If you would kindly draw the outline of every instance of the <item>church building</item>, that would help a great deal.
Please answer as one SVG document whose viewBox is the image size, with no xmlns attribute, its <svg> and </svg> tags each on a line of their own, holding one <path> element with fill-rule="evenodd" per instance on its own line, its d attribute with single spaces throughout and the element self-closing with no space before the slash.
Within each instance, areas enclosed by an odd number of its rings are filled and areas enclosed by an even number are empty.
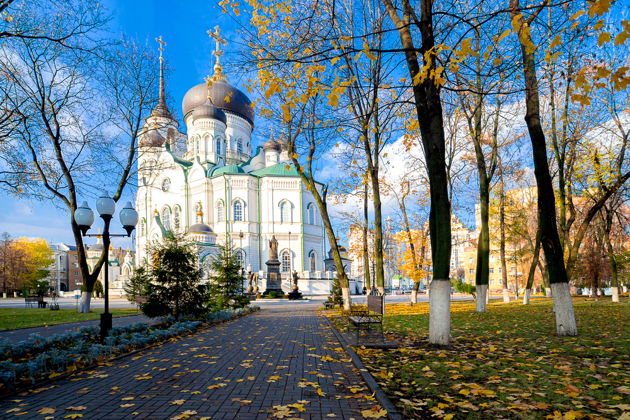
<svg viewBox="0 0 630 420">
<path fill-rule="evenodd" d="M 139 143 L 138 184 L 136 207 L 140 217 L 137 228 L 136 247 L 137 264 L 146 261 L 148 248 L 152 242 L 159 241 L 169 231 L 188 235 L 198 246 L 201 264 L 206 268 L 217 244 L 231 243 L 245 271 L 266 271 L 265 263 L 269 258 L 269 242 L 273 235 L 277 240 L 282 277 L 288 281 L 293 270 L 300 273 L 300 278 L 321 278 L 324 270 L 324 228 L 315 202 L 289 158 L 285 141 L 271 138 L 261 146 L 254 147 L 255 112 L 251 101 L 246 94 L 228 82 L 220 63 L 222 39 L 217 28 L 209 34 L 216 40 L 214 74 L 188 90 L 183 99 L 182 109 L 184 133 L 166 105 L 163 70 L 163 42 L 160 38 L 160 92 L 158 104 L 147 118 Z"/>
</svg>

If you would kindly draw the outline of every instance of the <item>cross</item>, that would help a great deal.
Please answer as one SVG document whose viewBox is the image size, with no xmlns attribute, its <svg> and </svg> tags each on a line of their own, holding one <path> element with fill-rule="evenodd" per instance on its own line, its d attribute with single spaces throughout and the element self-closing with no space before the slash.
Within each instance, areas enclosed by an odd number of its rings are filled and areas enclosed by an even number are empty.
<svg viewBox="0 0 630 420">
<path fill-rule="evenodd" d="M 164 48 L 167 44 L 166 43 L 163 39 L 161 35 L 159 37 L 155 39 L 160 45 L 158 49 L 159 51 L 159 57 L 162 62 L 163 59 L 163 54 Z"/>
<path fill-rule="evenodd" d="M 215 72 L 215 76 L 222 76 L 222 70 L 220 62 L 220 58 L 223 54 L 223 51 L 221 49 L 221 44 L 227 45 L 227 41 L 221 37 L 220 30 L 220 26 L 215 26 L 215 31 L 208 30 L 207 33 L 209 36 L 215 40 L 215 50 L 212 54 L 216 57 L 216 62 L 214 68 Z"/>
</svg>

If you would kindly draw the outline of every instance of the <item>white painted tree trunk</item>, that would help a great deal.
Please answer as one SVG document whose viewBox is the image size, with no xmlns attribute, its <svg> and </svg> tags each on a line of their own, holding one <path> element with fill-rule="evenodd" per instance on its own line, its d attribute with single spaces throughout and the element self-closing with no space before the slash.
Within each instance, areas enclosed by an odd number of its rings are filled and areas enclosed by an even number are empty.
<svg viewBox="0 0 630 420">
<path fill-rule="evenodd" d="M 377 288 L 380 294 L 384 296 L 385 294 L 385 288 L 380 286 L 378 287 Z"/>
<path fill-rule="evenodd" d="M 439 345 L 448 345 L 450 341 L 450 306 L 451 284 L 449 279 L 439 280 L 433 279 L 429 287 L 430 291 L 429 298 L 430 309 L 429 330 L 429 340 L 430 344 Z"/>
<path fill-rule="evenodd" d="M 568 283 L 552 283 L 551 285 L 553 298 L 553 307 L 555 312 L 557 332 L 558 336 L 577 336 L 577 329 L 570 290 Z"/>
<path fill-rule="evenodd" d="M 414 288 L 411 292 L 410 303 L 412 304 L 416 304 L 417 302 L 417 289 Z"/>
<path fill-rule="evenodd" d="M 345 287 L 347 288 L 341 288 L 342 293 L 343 307 L 345 311 L 350 311 L 351 309 L 351 299 L 350 295 L 349 288 Z"/>
<path fill-rule="evenodd" d="M 523 298 L 523 303 L 524 305 L 528 305 L 530 302 L 531 289 L 526 289 Z"/>
<path fill-rule="evenodd" d="M 489 303 L 489 299 L 490 293 L 486 291 L 486 296 L 485 301 L 487 306 Z"/>
<path fill-rule="evenodd" d="M 628 291 L 628 287 L 624 285 L 622 288 L 623 293 L 629 292 Z"/>
<path fill-rule="evenodd" d="M 503 292 L 503 301 L 504 303 L 508 303 L 510 302 L 509 289 L 505 289 L 504 287 Z"/>
<path fill-rule="evenodd" d="M 91 294 L 90 292 L 84 291 L 83 291 L 80 299 L 78 312 L 83 313 L 90 313 Z"/>
<path fill-rule="evenodd" d="M 612 292 L 612 302 L 619 302 L 619 287 L 613 287 L 611 288 Z"/>
<path fill-rule="evenodd" d="M 552 289 L 550 288 L 545 288 L 545 291 L 546 297 L 552 297 Z"/>
<path fill-rule="evenodd" d="M 486 308 L 488 296 L 487 292 L 488 288 L 488 285 L 476 285 L 476 290 L 477 294 L 476 299 L 476 312 L 486 312 Z"/>
</svg>

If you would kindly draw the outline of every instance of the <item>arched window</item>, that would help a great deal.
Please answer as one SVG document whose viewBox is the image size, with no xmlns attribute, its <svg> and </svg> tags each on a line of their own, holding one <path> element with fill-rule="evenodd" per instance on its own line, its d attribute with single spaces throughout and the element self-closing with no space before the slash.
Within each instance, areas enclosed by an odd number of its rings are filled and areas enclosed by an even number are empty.
<svg viewBox="0 0 630 420">
<path fill-rule="evenodd" d="M 174 206 L 173 223 L 175 232 L 180 230 L 181 222 L 181 209 L 179 205 Z"/>
<path fill-rule="evenodd" d="M 281 261 L 282 265 L 281 268 L 282 272 L 290 272 L 291 268 L 291 255 L 289 251 L 288 250 L 284 250 L 281 255 Z"/>
<path fill-rule="evenodd" d="M 291 220 L 292 205 L 289 201 L 285 200 L 280 203 L 279 208 L 280 206 L 280 222 L 283 223 L 289 223 L 293 220 Z"/>
<path fill-rule="evenodd" d="M 311 250 L 309 254 L 309 263 L 311 273 L 316 271 L 316 262 L 317 256 L 314 250 Z"/>
<path fill-rule="evenodd" d="M 222 202 L 221 200 L 217 202 L 217 220 L 218 222 L 222 222 L 225 221 L 225 212 L 223 200 Z"/>
<path fill-rule="evenodd" d="M 240 266 L 244 268 L 245 266 L 246 256 L 244 250 L 240 249 L 238 250 L 236 250 L 236 252 L 235 256 L 237 261 L 239 265 Z"/>
<path fill-rule="evenodd" d="M 169 208 L 168 207 L 164 207 L 162 211 L 162 223 L 165 230 L 170 230 L 171 228 L 171 212 Z"/>
<path fill-rule="evenodd" d="M 221 154 L 221 148 L 222 150 L 221 143 L 221 138 L 217 138 L 216 141 L 216 152 L 217 154 Z"/>
<path fill-rule="evenodd" d="M 243 153 L 243 143 L 241 138 L 240 137 L 237 141 L 237 152 L 239 153 Z"/>
<path fill-rule="evenodd" d="M 307 206 L 307 223 L 313 225 L 315 224 L 315 207 L 313 203 L 309 203 Z"/>
<path fill-rule="evenodd" d="M 236 200 L 233 205 L 233 220 L 236 221 L 243 221 L 243 204 L 240 200 Z"/>
</svg>

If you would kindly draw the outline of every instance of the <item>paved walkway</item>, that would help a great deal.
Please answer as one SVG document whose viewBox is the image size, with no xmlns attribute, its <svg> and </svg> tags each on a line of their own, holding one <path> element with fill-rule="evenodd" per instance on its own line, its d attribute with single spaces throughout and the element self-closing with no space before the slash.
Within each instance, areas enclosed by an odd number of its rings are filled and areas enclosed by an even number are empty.
<svg viewBox="0 0 630 420">
<path fill-rule="evenodd" d="M 361 410 L 371 409 L 376 406 L 365 384 L 336 339 L 328 324 L 313 311 L 313 305 L 289 305 L 281 307 L 274 306 L 231 322 L 212 327 L 190 336 L 135 355 L 129 356 L 18 396 L 0 400 L 0 417 L 9 418 L 16 414 L 21 418 L 69 418 L 73 414 L 83 414 L 83 418 L 98 419 L 127 419 L 131 418 L 154 419 L 184 418 L 243 419 L 290 418 L 315 419 L 324 418 L 361 419 Z"/>
<path fill-rule="evenodd" d="M 15 343 L 27 339 L 30 335 L 35 333 L 45 337 L 75 331 L 84 326 L 100 326 L 100 319 L 72 323 L 60 324 L 42 327 L 35 327 L 4 331 L 0 331 L 0 338 L 6 338 Z M 134 324 L 139 322 L 153 324 L 161 322 L 160 319 L 152 319 L 140 314 L 120 317 L 114 317 L 112 322 L 114 327 Z"/>
</svg>

